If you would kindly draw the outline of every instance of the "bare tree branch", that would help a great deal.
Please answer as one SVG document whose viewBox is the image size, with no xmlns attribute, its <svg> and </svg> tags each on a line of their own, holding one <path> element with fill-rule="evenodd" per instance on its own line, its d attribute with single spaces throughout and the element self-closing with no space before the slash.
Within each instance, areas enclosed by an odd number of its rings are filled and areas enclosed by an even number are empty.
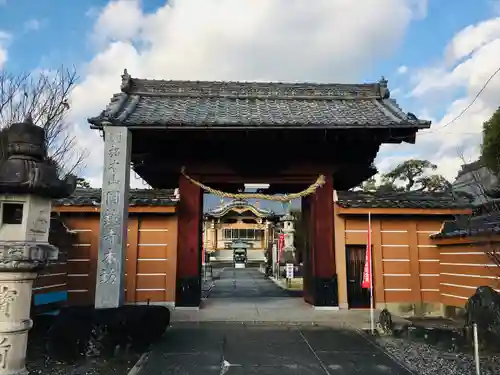
<svg viewBox="0 0 500 375">
<path fill-rule="evenodd" d="M 50 159 L 57 165 L 61 173 L 79 173 L 84 166 L 84 162 L 88 154 L 87 150 L 79 148 L 70 126 L 65 119 L 70 108 L 69 97 L 78 79 L 75 69 L 67 69 L 61 68 L 54 72 L 37 72 L 39 73 L 13 75 L 4 71 L 0 71 L 0 129 L 4 130 L 14 123 L 24 121 L 29 115 L 35 124 L 46 129 L 46 145 Z M 5 131 L 1 141 L 0 162 L 6 158 L 6 142 Z"/>
</svg>

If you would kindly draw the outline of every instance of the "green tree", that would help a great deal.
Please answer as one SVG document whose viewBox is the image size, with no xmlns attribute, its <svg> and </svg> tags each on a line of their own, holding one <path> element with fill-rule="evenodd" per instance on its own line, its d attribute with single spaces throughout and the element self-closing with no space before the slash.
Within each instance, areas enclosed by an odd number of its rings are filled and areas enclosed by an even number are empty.
<svg viewBox="0 0 500 375">
<path fill-rule="evenodd" d="M 80 188 L 84 188 L 86 189 L 91 188 L 90 184 L 86 179 L 79 177 L 78 176 L 76 183 L 77 187 Z"/>
<path fill-rule="evenodd" d="M 495 111 L 495 112 L 490 119 L 483 123 L 483 141 L 481 147 L 481 159 L 485 166 L 497 175 L 500 175 L 500 108 Z"/>
<path fill-rule="evenodd" d="M 370 192 L 411 191 L 444 191 L 450 188 L 451 185 L 442 175 L 436 174 L 429 173 L 437 169 L 436 165 L 427 160 L 410 159 L 398 165 L 388 173 L 382 174 L 381 179 L 381 183 L 377 184 L 375 178 L 371 178 L 367 180 L 360 186 L 363 191 Z"/>
<path fill-rule="evenodd" d="M 361 189 L 362 190 L 366 192 L 371 192 L 376 191 L 378 187 L 375 177 L 370 177 L 370 178 L 366 180 L 362 183 L 360 187 Z"/>
<path fill-rule="evenodd" d="M 360 187 L 361 190 L 365 192 L 382 192 L 397 191 L 401 191 L 405 190 L 402 187 L 398 186 L 393 182 L 384 180 L 379 184 L 377 184 L 375 177 L 371 177 L 363 182 Z"/>
</svg>

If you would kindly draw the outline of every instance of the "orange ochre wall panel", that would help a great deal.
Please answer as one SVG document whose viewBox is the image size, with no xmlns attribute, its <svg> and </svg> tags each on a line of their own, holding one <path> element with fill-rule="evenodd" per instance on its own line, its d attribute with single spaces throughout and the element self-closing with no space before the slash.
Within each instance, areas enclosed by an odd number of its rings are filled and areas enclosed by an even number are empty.
<svg viewBox="0 0 500 375">
<path fill-rule="evenodd" d="M 50 264 L 41 271 L 38 276 L 35 280 L 33 286 L 33 294 L 39 294 L 58 291 L 62 291 L 66 290 L 67 284 L 67 278 L 66 271 L 67 267 L 65 262 L 55 262 Z"/>
<path fill-rule="evenodd" d="M 439 251 L 428 236 L 439 231 L 444 219 L 424 217 L 384 217 L 372 215 L 372 242 L 375 295 L 375 300 L 380 303 L 431 302 L 439 302 L 440 298 L 439 287 Z M 353 218 L 345 215 L 345 245 L 366 245 L 368 222 L 367 218 Z"/>
<path fill-rule="evenodd" d="M 132 302 L 171 302 L 175 301 L 175 282 L 177 243 L 177 221 L 175 216 L 158 216 L 156 217 L 143 217 L 139 219 L 137 243 L 135 254 L 130 254 L 135 259 L 136 264 L 135 294 L 127 293 L 128 299 Z"/>
<path fill-rule="evenodd" d="M 440 256 L 440 284 L 441 302 L 444 304 L 463 308 L 469 297 L 473 295 L 477 287 L 482 286 L 489 286 L 500 292 L 500 268 L 488 257 L 487 252 L 491 251 L 492 247 L 500 246 L 500 243 L 496 244 L 473 243 L 474 239 L 473 237 L 469 239 L 472 243 L 463 243 L 455 245 L 441 245 L 438 247 Z"/>
<path fill-rule="evenodd" d="M 93 304 L 94 299 L 97 261 L 97 252 L 99 240 L 99 214 L 84 214 L 74 213 L 61 214 L 64 221 L 69 228 L 76 232 L 76 237 L 73 242 L 73 247 L 68 251 L 67 260 L 68 299 L 69 305 L 88 305 Z"/>
<path fill-rule="evenodd" d="M 164 302 L 173 302 L 175 298 L 175 282 L 177 235 L 177 218 L 173 215 L 144 215 L 130 215 L 128 223 L 128 230 L 125 278 L 126 303 Z M 72 249 L 68 252 L 67 273 L 67 284 L 69 305 L 92 305 L 94 300 L 99 238 L 99 215 L 75 213 L 64 213 L 63 217 L 69 228 L 77 233 Z"/>
</svg>

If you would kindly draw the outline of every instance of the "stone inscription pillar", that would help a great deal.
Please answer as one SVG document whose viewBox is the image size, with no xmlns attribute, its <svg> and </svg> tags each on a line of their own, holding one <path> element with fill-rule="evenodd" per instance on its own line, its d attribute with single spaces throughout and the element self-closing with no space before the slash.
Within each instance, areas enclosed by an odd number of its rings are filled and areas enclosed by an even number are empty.
<svg viewBox="0 0 500 375">
<path fill-rule="evenodd" d="M 114 126 L 104 126 L 105 143 L 100 224 L 100 235 L 95 296 L 95 308 L 115 308 L 121 306 L 125 299 L 125 262 L 127 246 L 130 173 L 131 135 L 127 128 Z"/>
</svg>

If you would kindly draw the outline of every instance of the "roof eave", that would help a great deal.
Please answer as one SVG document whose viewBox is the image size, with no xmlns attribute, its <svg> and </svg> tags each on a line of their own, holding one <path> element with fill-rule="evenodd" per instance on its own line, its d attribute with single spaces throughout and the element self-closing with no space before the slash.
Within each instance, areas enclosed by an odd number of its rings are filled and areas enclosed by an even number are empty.
<svg viewBox="0 0 500 375">
<path fill-rule="evenodd" d="M 108 120 L 101 120 L 92 122 L 88 119 L 89 123 L 95 125 L 90 128 L 101 128 L 106 125 L 124 126 L 132 130 L 157 130 L 161 129 L 178 130 L 242 130 L 280 130 L 301 129 L 305 130 L 309 129 L 348 130 L 364 129 L 373 130 L 408 129 L 422 130 L 430 128 L 430 122 L 422 124 L 400 122 L 389 126 L 385 125 L 361 124 L 299 124 L 261 124 L 257 125 L 247 124 L 221 125 L 212 125 L 206 124 L 188 125 L 180 123 L 162 124 L 133 124 L 113 123 Z"/>
<path fill-rule="evenodd" d="M 93 117 L 87 118 L 87 121 L 90 125 L 90 129 L 97 130 L 102 130 L 104 126 L 114 125 L 112 121 L 109 118 L 101 116 L 95 116 L 97 117 Z"/>
<path fill-rule="evenodd" d="M 496 230 L 473 230 L 469 231 L 460 231 L 449 233 L 439 233 L 430 235 L 430 239 L 441 240 L 453 239 L 468 238 L 474 237 L 489 236 L 493 235 L 495 236 L 500 235 L 500 231 Z"/>
</svg>

